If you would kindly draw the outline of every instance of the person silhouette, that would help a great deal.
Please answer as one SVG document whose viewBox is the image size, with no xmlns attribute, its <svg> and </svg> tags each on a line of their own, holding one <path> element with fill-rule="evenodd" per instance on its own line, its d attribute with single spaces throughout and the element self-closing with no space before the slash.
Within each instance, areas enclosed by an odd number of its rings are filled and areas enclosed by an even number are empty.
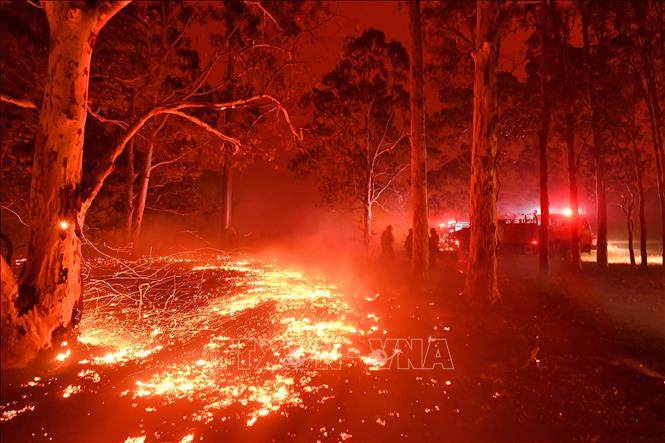
<svg viewBox="0 0 665 443">
<path fill-rule="evenodd" d="M 381 254 L 384 259 L 391 260 L 394 256 L 394 248 L 393 250 L 394 237 L 392 231 L 392 226 L 388 225 L 382 234 L 381 239 L 381 249 L 382 253 Z"/>
</svg>

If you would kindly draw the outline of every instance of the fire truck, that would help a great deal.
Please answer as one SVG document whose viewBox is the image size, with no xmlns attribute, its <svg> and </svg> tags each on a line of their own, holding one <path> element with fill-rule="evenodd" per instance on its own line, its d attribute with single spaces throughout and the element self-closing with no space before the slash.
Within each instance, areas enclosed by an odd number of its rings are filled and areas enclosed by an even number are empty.
<svg viewBox="0 0 665 443">
<path fill-rule="evenodd" d="M 515 253 L 537 253 L 539 245 L 539 229 L 541 218 L 535 210 L 532 214 L 509 214 L 499 219 L 498 231 L 500 250 L 504 252 Z M 439 250 L 448 254 L 455 251 L 468 249 L 470 233 L 470 223 L 466 221 L 449 220 L 447 224 L 440 224 L 439 228 L 441 237 Z M 565 210 L 562 213 L 550 213 L 549 234 L 550 251 L 561 253 L 566 253 L 569 249 L 572 215 L 571 211 Z M 595 246 L 595 237 L 592 231 L 590 224 L 587 220 L 580 218 L 579 239 L 581 252 L 590 252 Z"/>
</svg>

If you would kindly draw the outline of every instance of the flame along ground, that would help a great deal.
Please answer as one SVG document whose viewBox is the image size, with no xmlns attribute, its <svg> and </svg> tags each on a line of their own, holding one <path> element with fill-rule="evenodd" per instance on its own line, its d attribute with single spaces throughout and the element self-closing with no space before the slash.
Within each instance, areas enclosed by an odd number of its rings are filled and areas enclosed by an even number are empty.
<svg viewBox="0 0 665 443">
<path fill-rule="evenodd" d="M 240 419 L 249 427 L 262 417 L 290 406 L 302 406 L 302 393 L 315 393 L 327 386 L 316 384 L 316 373 L 323 367 L 334 369 L 337 364 L 351 365 L 341 354 L 342 346 L 369 369 L 380 363 L 360 354 L 353 344 L 364 336 L 381 336 L 387 332 L 379 329 L 379 317 L 372 313 L 361 315 L 355 311 L 340 291 L 326 280 L 280 269 L 273 264 L 237 255 L 189 253 L 179 255 L 149 258 L 130 262 L 107 257 L 89 261 L 86 278 L 86 298 L 78 343 L 61 342 L 52 360 L 52 367 L 23 384 L 23 405 L 15 401 L 2 406 L 1 421 L 8 421 L 39 408 L 43 389 L 56 390 L 62 399 L 71 399 L 85 391 L 98 392 L 112 388 L 121 397 L 131 400 L 131 407 L 150 413 L 181 401 L 192 403 L 182 421 L 207 424 L 215 420 Z M 125 366 L 131 366 L 130 376 L 109 387 L 112 371 Z M 77 373 L 78 383 L 65 383 L 62 373 Z M 142 441 L 147 436 L 139 430 L 126 441 Z M 225 412 L 232 406 L 240 406 L 232 413 Z M 194 438 L 188 433 L 182 441 Z"/>
</svg>

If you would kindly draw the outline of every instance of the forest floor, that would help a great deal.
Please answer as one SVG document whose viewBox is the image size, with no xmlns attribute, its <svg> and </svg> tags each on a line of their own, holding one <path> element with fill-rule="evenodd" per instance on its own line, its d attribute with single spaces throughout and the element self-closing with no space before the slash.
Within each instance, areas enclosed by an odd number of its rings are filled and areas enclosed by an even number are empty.
<svg viewBox="0 0 665 443">
<path fill-rule="evenodd" d="M 276 264 L 253 255 L 196 254 L 134 261 L 92 260 L 86 279 L 88 299 L 78 342 L 64 343 L 30 368 L 2 373 L 1 441 L 286 441 L 662 441 L 665 437 L 665 294 L 659 267 L 643 273 L 618 265 L 602 272 L 587 262 L 579 274 L 571 274 L 555 261 L 547 278 L 538 275 L 535 257 L 503 257 L 501 264 L 503 302 L 491 306 L 467 299 L 463 293 L 463 276 L 459 265 L 441 264 L 425 283 L 409 282 L 406 259 L 364 267 L 347 264 L 327 273 L 315 261 Z M 443 364 L 418 367 L 418 344 L 440 343 L 445 339 L 444 355 L 432 360 Z M 412 345 L 397 355 L 390 346 L 399 341 Z M 376 354 L 375 340 L 379 338 L 385 354 Z"/>
</svg>

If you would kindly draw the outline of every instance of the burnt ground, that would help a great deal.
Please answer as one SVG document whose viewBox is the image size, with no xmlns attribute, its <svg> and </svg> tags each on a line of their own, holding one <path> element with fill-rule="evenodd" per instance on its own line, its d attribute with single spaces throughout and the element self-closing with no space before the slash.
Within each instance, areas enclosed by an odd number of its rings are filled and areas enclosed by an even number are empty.
<svg viewBox="0 0 665 443">
<path fill-rule="evenodd" d="M 356 362 L 345 364 L 341 370 L 319 371 L 314 378 L 317 389 L 301 390 L 302 405 L 288 405 L 248 426 L 246 416 L 232 414 L 243 406 L 230 405 L 223 421 L 217 419 L 206 424 L 181 421 L 183 411 L 194 406 L 189 401 L 173 402 L 150 414 L 143 414 L 129 398 L 117 396 L 117 387 L 143 369 L 130 363 L 102 374 L 112 388 L 80 393 L 67 401 L 57 398 L 58 389 L 34 411 L 2 423 L 2 441 L 48 440 L 59 441 L 123 441 L 127 435 L 137 435 L 138 422 L 148 441 L 177 441 L 186 434 L 205 441 L 555 441 L 662 441 L 665 437 L 665 327 L 664 317 L 665 296 L 659 267 L 643 273 L 618 265 L 602 272 L 587 263 L 580 274 L 569 273 L 556 261 L 548 277 L 538 276 L 534 257 L 504 257 L 501 262 L 503 302 L 491 306 L 463 295 L 463 274 L 456 265 L 446 263 L 419 285 L 408 280 L 405 260 L 361 269 L 363 289 L 335 274 L 343 291 L 356 294 L 354 299 L 362 313 L 369 309 L 378 316 L 387 338 L 446 338 L 454 366 L 452 370 L 389 369 L 373 371 Z M 15 373 L 3 378 L 3 405 L 25 394 L 15 383 L 22 375 Z M 58 377 L 67 383 L 77 378 L 74 374 L 60 373 Z"/>
<path fill-rule="evenodd" d="M 665 436 L 665 293 L 660 267 L 652 267 L 646 272 L 636 271 L 625 265 L 611 265 L 608 270 L 600 270 L 592 263 L 585 263 L 580 273 L 570 273 L 563 262 L 553 259 L 549 276 L 538 275 L 536 257 L 510 257 L 501 258 L 502 303 L 491 305 L 469 299 L 463 295 L 464 277 L 461 264 L 442 263 L 425 284 L 413 285 L 404 271 L 407 262 L 399 260 L 390 267 L 380 264 L 366 273 L 372 276 L 372 286 L 381 294 L 376 303 L 377 309 L 392 337 L 444 337 L 448 342 L 455 368 L 451 371 L 381 371 L 370 377 L 337 381 L 348 388 L 348 394 L 328 404 L 328 414 L 335 417 L 355 416 L 354 437 L 361 441 L 608 441 L 614 442 L 663 441 Z M 303 415 L 302 419 L 317 429 L 320 416 Z M 374 423 L 386 416 L 392 418 L 392 427 Z M 327 429 L 337 424 L 331 419 Z"/>
</svg>

